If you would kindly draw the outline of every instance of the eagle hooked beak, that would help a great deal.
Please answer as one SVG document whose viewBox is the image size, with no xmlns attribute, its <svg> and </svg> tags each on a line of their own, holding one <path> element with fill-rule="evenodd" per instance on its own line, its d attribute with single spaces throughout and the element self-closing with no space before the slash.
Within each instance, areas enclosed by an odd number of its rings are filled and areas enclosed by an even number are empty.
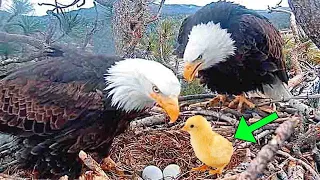
<svg viewBox="0 0 320 180">
<path fill-rule="evenodd" d="M 197 75 L 199 70 L 203 64 L 205 62 L 201 59 L 199 59 L 195 60 L 196 61 L 189 63 L 188 61 L 185 65 L 183 75 L 185 79 L 189 82 L 192 82 L 195 78 Z"/>
<path fill-rule="evenodd" d="M 180 111 L 179 105 L 178 102 L 178 97 L 167 97 L 160 94 L 153 93 L 152 92 L 151 97 L 156 100 L 157 104 L 158 104 L 163 108 L 170 118 L 170 123 L 174 123 L 178 118 Z"/>
</svg>

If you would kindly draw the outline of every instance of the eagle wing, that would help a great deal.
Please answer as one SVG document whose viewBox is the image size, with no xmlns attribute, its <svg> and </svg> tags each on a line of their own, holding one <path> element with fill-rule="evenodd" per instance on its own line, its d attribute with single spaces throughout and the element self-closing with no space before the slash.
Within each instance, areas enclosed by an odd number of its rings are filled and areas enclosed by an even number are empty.
<svg viewBox="0 0 320 180">
<path fill-rule="evenodd" d="M 110 98 L 106 96 L 104 75 L 109 67 L 123 58 L 111 56 L 101 56 L 79 52 L 67 49 L 53 49 L 53 52 L 49 53 L 50 58 L 46 60 L 40 61 L 13 71 L 6 77 L 0 81 L 0 132 L 11 134 L 17 137 L 17 145 L 14 141 L 9 147 L 15 147 L 15 151 L 10 151 L 16 155 L 18 164 L 25 168 L 37 169 L 41 175 L 58 174 L 67 174 L 71 177 L 77 176 L 81 169 L 81 164 L 76 161 L 80 150 L 88 152 L 95 152 L 100 158 L 108 154 L 114 137 L 125 129 L 129 123 L 128 119 L 132 119 L 131 114 L 125 113 L 111 106 Z M 0 154 L 5 151 L 0 150 Z"/>
<path fill-rule="evenodd" d="M 274 73 L 284 82 L 288 82 L 288 77 L 286 72 L 286 68 L 282 52 L 283 40 L 279 32 L 267 19 L 260 16 L 256 16 L 251 14 L 246 14 L 241 16 L 239 23 L 236 24 L 237 28 L 235 28 L 231 25 L 230 29 L 235 31 L 230 33 L 232 33 L 232 38 L 236 41 L 237 51 L 239 56 L 240 54 L 242 58 L 251 63 L 261 63 L 262 69 L 259 69 L 260 73 Z M 250 60 L 259 60 L 259 62 L 254 62 Z"/>
<path fill-rule="evenodd" d="M 56 131 L 69 126 L 76 121 L 81 121 L 81 117 L 85 113 L 102 111 L 104 108 L 103 98 L 101 91 L 103 90 L 104 82 L 103 76 L 111 62 L 105 63 L 107 58 L 78 56 L 72 57 L 68 55 L 43 61 L 22 68 L 12 73 L 2 80 L 0 82 L 0 131 L 20 136 L 31 135 L 35 134 L 43 136 L 52 134 Z"/>
</svg>

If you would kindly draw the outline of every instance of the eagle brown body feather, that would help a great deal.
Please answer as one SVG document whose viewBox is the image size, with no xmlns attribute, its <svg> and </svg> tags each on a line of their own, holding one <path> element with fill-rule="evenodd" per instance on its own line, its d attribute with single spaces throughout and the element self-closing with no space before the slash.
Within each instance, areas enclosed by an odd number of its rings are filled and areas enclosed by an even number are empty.
<svg viewBox="0 0 320 180">
<path fill-rule="evenodd" d="M 40 172 L 40 177 L 66 174 L 72 177 L 79 175 L 81 168 L 81 162 L 77 161 L 77 156 L 80 150 L 96 154 L 98 158 L 106 157 L 109 153 L 110 146 L 115 136 L 125 130 L 132 119 L 139 115 L 139 112 L 125 113 L 112 107 L 111 103 L 104 90 L 106 84 L 104 79 L 104 75 L 109 67 L 122 58 L 115 57 L 97 56 L 67 52 L 60 56 L 34 63 L 16 70 L 0 81 L 0 131 L 4 133 L 11 134 L 17 137 L 19 147 L 16 154 L 20 167 L 34 169 Z"/>
</svg>

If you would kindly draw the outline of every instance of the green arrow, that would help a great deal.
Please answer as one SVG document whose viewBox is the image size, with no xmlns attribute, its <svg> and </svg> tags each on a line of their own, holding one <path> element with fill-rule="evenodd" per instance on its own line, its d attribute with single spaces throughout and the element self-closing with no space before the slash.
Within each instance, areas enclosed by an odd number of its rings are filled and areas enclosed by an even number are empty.
<svg viewBox="0 0 320 180">
<path fill-rule="evenodd" d="M 274 112 L 268 116 L 249 126 L 248 125 L 245 120 L 242 116 L 234 137 L 237 139 L 238 139 L 250 142 L 256 143 L 256 140 L 252 133 L 254 131 L 266 125 L 279 118 L 276 112 Z"/>
</svg>

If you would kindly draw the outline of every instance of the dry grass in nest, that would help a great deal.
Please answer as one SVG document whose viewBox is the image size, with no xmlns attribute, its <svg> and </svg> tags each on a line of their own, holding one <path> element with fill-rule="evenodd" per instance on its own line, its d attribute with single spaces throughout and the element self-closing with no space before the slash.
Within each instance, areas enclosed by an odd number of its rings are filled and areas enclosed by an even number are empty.
<svg viewBox="0 0 320 180">
<path fill-rule="evenodd" d="M 168 165 L 173 163 L 179 165 L 182 172 L 179 178 L 180 179 L 214 178 L 216 176 L 209 176 L 208 173 L 194 172 L 190 172 L 191 168 L 196 167 L 201 165 L 201 163 L 196 157 L 191 146 L 189 133 L 180 132 L 176 126 L 171 128 L 151 129 L 151 128 L 140 130 L 142 129 L 134 129 L 120 135 L 114 140 L 111 157 L 121 168 L 133 174 L 133 175 L 123 179 L 134 179 L 138 175 L 141 177 L 142 170 L 149 165 L 154 165 L 163 170 Z M 231 161 L 225 170 L 224 173 L 232 171 L 232 169 L 240 164 L 245 158 L 245 150 L 236 150 Z M 233 131 L 224 131 L 220 128 L 215 129 L 215 131 L 231 140 L 233 135 Z"/>
</svg>

